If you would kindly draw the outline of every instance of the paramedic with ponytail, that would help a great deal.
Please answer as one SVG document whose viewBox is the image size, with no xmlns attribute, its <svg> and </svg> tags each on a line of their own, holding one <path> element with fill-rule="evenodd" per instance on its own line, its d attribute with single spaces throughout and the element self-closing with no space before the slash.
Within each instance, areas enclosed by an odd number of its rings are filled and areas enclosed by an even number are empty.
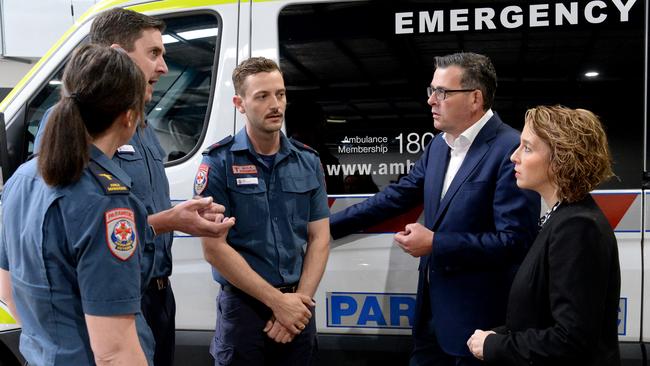
<svg viewBox="0 0 650 366">
<path fill-rule="evenodd" d="M 62 95 L 45 130 L 39 155 L 21 166 L 7 182 L 2 196 L 4 213 L 0 241 L 0 268 L 10 271 L 14 301 L 23 326 L 19 349 L 30 365 L 78 365 L 105 364 L 152 365 L 154 339 L 140 311 L 143 285 L 148 283 L 154 259 L 154 249 L 145 207 L 130 193 L 131 179 L 111 159 L 118 147 L 129 141 L 142 118 L 145 94 L 145 79 L 140 69 L 123 51 L 95 45 L 84 45 L 74 53 L 64 72 Z"/>
</svg>

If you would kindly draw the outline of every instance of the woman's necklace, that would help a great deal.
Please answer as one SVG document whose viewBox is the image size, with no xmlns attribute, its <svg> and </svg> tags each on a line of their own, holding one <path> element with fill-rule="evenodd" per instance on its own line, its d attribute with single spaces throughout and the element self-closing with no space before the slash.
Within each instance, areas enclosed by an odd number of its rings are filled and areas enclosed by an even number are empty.
<svg viewBox="0 0 650 366">
<path fill-rule="evenodd" d="M 553 212 L 555 212 L 561 203 L 561 201 L 557 201 L 552 208 L 551 208 L 539 219 L 539 223 L 538 223 L 540 230 L 542 227 L 548 220 L 551 216 Z"/>
</svg>

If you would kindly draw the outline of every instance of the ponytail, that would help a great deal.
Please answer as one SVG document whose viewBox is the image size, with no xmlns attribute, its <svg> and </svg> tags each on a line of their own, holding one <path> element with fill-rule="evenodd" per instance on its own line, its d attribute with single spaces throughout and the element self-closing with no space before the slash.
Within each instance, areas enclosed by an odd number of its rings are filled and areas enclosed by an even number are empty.
<svg viewBox="0 0 650 366">
<path fill-rule="evenodd" d="M 144 76 L 136 64 L 124 53 L 108 47 L 88 44 L 82 46 L 75 51 L 64 71 L 61 97 L 54 109 L 45 128 L 41 143 L 38 169 L 45 182 L 52 186 L 64 186 L 78 181 L 89 161 L 89 146 L 94 138 L 101 135 L 110 128 L 120 114 L 130 110 L 136 113 L 138 117 L 143 115 L 146 83 Z"/>
<path fill-rule="evenodd" d="M 83 171 L 89 160 L 88 146 L 90 141 L 86 128 L 76 101 L 70 97 L 62 97 L 54 109 L 45 128 L 38 160 L 38 169 L 45 182 L 52 186 L 64 186 L 79 180 Z"/>
</svg>

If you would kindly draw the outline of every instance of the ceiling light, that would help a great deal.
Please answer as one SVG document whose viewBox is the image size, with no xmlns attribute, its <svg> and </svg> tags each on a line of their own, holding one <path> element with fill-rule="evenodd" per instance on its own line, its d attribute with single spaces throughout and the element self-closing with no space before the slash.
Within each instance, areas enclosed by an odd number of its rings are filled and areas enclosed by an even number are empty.
<svg viewBox="0 0 650 366">
<path fill-rule="evenodd" d="M 599 74 L 598 72 L 594 71 L 588 71 L 590 72 L 586 72 L 584 75 L 589 78 L 597 77 Z"/>
<path fill-rule="evenodd" d="M 167 44 L 179 42 L 177 41 L 179 40 L 167 34 L 163 35 L 162 34 L 162 39 L 164 44 Z"/>
<path fill-rule="evenodd" d="M 218 28 L 208 28 L 204 29 L 201 29 L 189 31 L 186 31 L 178 33 L 179 36 L 187 40 L 197 39 L 202 38 L 217 36 L 218 34 Z"/>
<path fill-rule="evenodd" d="M 325 121 L 328 123 L 346 123 L 347 121 L 345 119 L 341 118 L 329 118 Z"/>
</svg>

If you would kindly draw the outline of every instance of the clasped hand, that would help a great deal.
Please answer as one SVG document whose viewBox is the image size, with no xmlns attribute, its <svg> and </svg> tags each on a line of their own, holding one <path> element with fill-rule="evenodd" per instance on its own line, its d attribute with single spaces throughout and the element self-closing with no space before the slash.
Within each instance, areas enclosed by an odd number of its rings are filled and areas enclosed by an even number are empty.
<svg viewBox="0 0 650 366">
<path fill-rule="evenodd" d="M 270 338 L 279 343 L 286 343 L 290 342 L 307 327 L 312 316 L 312 312 L 308 309 L 315 306 L 314 301 L 308 296 L 298 293 L 284 293 L 279 298 L 274 307 L 272 307 L 273 315 L 267 322 L 264 330 Z"/>
<path fill-rule="evenodd" d="M 471 337 L 467 340 L 467 345 L 471 352 L 477 359 L 482 360 L 484 359 L 484 354 L 483 352 L 485 339 L 491 334 L 497 334 L 493 331 L 485 331 L 477 329 Z"/>
</svg>

